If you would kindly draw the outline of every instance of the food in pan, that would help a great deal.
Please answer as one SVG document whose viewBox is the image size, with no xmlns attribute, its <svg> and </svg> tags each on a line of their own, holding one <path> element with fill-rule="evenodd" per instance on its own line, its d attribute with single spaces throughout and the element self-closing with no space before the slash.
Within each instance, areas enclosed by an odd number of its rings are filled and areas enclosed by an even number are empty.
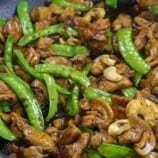
<svg viewBox="0 0 158 158">
<path fill-rule="evenodd" d="M 117 0 L 92 2 L 91 0 L 53 0 L 46 6 L 39 6 L 35 7 L 29 11 L 29 3 L 25 0 L 20 0 L 17 5 L 15 15 L 5 20 L 0 19 L 0 123 L 1 151 L 9 155 L 10 158 L 40 158 L 44 157 L 61 158 L 140 158 L 158 158 L 158 108 L 158 0 L 138 0 L 133 6 L 128 6 L 128 10 L 120 10 L 115 17 L 111 18 L 114 10 L 117 9 Z"/>
</svg>

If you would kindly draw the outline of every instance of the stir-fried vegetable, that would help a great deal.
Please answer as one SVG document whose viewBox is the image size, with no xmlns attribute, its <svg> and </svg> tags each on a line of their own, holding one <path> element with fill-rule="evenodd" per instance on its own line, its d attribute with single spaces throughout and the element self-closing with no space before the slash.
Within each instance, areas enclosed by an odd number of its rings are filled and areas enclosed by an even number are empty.
<svg viewBox="0 0 158 158">
<path fill-rule="evenodd" d="M 116 36 L 118 41 L 119 47 L 120 52 L 126 62 L 135 70 L 141 74 L 145 74 L 150 70 L 150 66 L 146 63 L 140 55 L 133 43 L 132 40 L 132 28 L 122 28 L 124 29 L 120 29 L 117 33 Z"/>
</svg>

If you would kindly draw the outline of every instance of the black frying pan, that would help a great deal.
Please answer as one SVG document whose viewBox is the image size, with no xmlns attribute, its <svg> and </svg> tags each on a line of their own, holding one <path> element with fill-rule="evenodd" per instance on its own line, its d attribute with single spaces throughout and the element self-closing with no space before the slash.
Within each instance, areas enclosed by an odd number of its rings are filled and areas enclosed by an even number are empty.
<svg viewBox="0 0 158 158">
<path fill-rule="evenodd" d="M 0 0 L 0 18 L 2 18 L 6 19 L 14 15 L 16 10 L 16 6 L 18 2 L 18 0 Z M 30 9 L 35 6 L 40 6 L 47 5 L 49 2 L 49 0 L 28 0 L 29 4 L 29 9 Z M 134 0 L 118 0 L 118 6 L 120 7 L 124 6 L 124 8 L 128 7 L 128 6 L 133 4 L 136 1 Z M 9 157 L 4 154 L 0 152 L 0 158 L 6 158 Z M 99 0 L 92 0 L 95 2 L 101 1 Z"/>
</svg>

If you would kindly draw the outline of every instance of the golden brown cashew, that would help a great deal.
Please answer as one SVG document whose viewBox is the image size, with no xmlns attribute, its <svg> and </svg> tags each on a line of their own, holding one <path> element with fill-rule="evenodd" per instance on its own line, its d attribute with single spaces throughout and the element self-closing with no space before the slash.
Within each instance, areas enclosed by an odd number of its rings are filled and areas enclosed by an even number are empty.
<svg viewBox="0 0 158 158">
<path fill-rule="evenodd" d="M 125 131 L 129 130 L 130 128 L 131 127 L 128 119 L 122 119 L 117 121 L 116 121 L 109 126 L 108 131 L 109 134 L 115 136 L 117 136 L 121 134 Z"/>
<path fill-rule="evenodd" d="M 101 8 L 95 8 L 89 11 L 89 12 L 85 14 L 83 18 L 86 22 L 90 22 L 93 18 L 96 19 L 103 19 L 105 15 L 106 14 L 105 9 Z"/>
<path fill-rule="evenodd" d="M 144 131 L 141 139 L 140 142 L 134 145 L 134 148 L 139 155 L 144 156 L 148 155 L 154 148 L 156 143 L 155 136 L 154 136 L 153 132 L 148 130 L 149 131 Z"/>
<path fill-rule="evenodd" d="M 155 116 L 154 112 L 149 104 L 139 100 L 133 99 L 135 100 L 131 100 L 127 105 L 126 110 L 126 115 L 129 117 L 135 116 L 139 116 L 139 115 L 143 117 L 145 121 L 151 121 L 155 120 Z"/>
</svg>

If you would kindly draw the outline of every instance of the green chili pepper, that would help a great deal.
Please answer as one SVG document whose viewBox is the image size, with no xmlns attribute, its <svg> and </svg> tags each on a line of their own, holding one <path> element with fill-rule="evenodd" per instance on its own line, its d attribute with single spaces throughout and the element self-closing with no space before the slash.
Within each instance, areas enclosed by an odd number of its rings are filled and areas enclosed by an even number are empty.
<svg viewBox="0 0 158 158">
<path fill-rule="evenodd" d="M 112 103 L 111 99 L 110 94 L 103 91 L 102 90 L 90 87 L 86 87 L 84 90 L 84 92 L 83 96 L 88 99 L 99 98 L 103 100 L 110 105 L 112 105 Z"/>
<path fill-rule="evenodd" d="M 24 57 L 21 51 L 19 50 L 14 50 L 14 54 L 17 58 L 18 59 L 18 63 L 24 70 L 25 71 L 37 79 L 42 80 L 43 80 L 43 75 L 37 72 L 35 72 L 34 68 L 30 66 Z M 56 84 L 57 90 L 61 93 L 66 95 L 70 95 L 72 93 L 70 92 L 66 89 Z"/>
<path fill-rule="evenodd" d="M 13 141 L 17 138 L 16 137 L 12 132 L 12 130 L 11 132 L 9 128 L 8 130 L 8 128 L 1 118 L 0 119 L 0 137 L 1 137 L 9 141 Z"/>
<path fill-rule="evenodd" d="M 10 34 L 7 38 L 5 45 L 4 54 L 5 65 L 7 66 L 10 73 L 14 73 L 12 62 L 12 52 L 13 42 L 13 38 Z"/>
<path fill-rule="evenodd" d="M 143 74 L 137 73 L 133 76 L 133 82 L 134 86 L 138 86 L 139 83 L 142 77 L 142 75 Z"/>
<path fill-rule="evenodd" d="M 158 4 L 156 5 L 152 5 L 148 7 L 149 11 L 154 12 L 152 13 L 158 14 Z"/>
<path fill-rule="evenodd" d="M 9 102 L 5 101 L 0 101 L 0 112 L 11 112 L 11 106 Z"/>
<path fill-rule="evenodd" d="M 108 158 L 123 158 L 129 155 L 133 152 L 133 150 L 127 147 L 113 144 L 108 144 L 104 143 L 100 145 L 97 149 L 100 154 Z"/>
<path fill-rule="evenodd" d="M 46 63 L 44 64 L 39 64 L 35 66 L 35 71 L 41 73 L 47 73 L 57 76 L 66 78 L 70 77 L 73 80 L 82 85 L 86 87 L 90 85 L 90 82 L 88 77 L 83 74 L 83 73 L 79 71 L 74 69 L 74 68 L 68 66 L 57 64 L 50 64 Z"/>
<path fill-rule="evenodd" d="M 62 7 L 70 7 L 78 11 L 87 11 L 91 9 L 93 7 L 90 7 L 78 4 L 66 1 L 67 0 L 51 0 L 51 2 L 56 4 Z"/>
<path fill-rule="evenodd" d="M 78 36 L 79 35 L 77 30 L 74 29 L 70 27 L 67 27 L 65 30 L 64 36 L 67 37 L 74 36 Z"/>
<path fill-rule="evenodd" d="M 74 46 L 62 44 L 52 44 L 50 47 L 54 54 L 57 55 L 68 57 L 72 57 L 76 55 L 82 54 L 89 55 L 89 51 L 87 47 L 85 46 L 76 46 L 72 45 Z"/>
<path fill-rule="evenodd" d="M 113 50 L 112 45 L 111 33 L 110 28 L 109 28 L 105 30 L 105 33 L 107 37 L 107 48 L 110 52 L 111 51 Z"/>
<path fill-rule="evenodd" d="M 130 27 L 126 28 L 124 28 L 119 30 L 116 35 L 118 41 L 119 47 L 120 52 L 124 59 L 133 69 L 141 74 L 145 74 L 150 70 L 150 66 L 145 62 L 143 58 L 142 58 L 134 45 L 134 43 L 132 41 L 132 28 Z"/>
<path fill-rule="evenodd" d="M 68 114 L 73 116 L 79 113 L 79 103 L 78 99 L 79 95 L 79 87 L 80 89 L 79 85 L 74 85 L 73 90 L 72 88 L 72 93 L 69 97 L 66 105 L 66 109 Z"/>
<path fill-rule="evenodd" d="M 29 120 L 32 126 L 41 131 L 44 130 L 44 122 L 42 112 L 38 103 L 38 102 L 29 86 L 21 79 L 15 75 L 12 74 L 2 73 L 0 75 L 0 80 L 4 81 L 16 94 L 21 101 L 24 107 L 27 114 Z"/>
<path fill-rule="evenodd" d="M 103 158 L 103 156 L 99 154 L 96 150 L 89 148 L 88 148 L 85 150 L 88 157 L 89 158 Z"/>
<path fill-rule="evenodd" d="M 29 34 L 34 32 L 34 29 L 32 24 L 31 21 L 29 14 L 28 3 L 26 0 L 21 0 L 18 2 L 17 9 L 17 14 L 20 20 L 21 25 L 22 29 L 24 35 Z"/>
<path fill-rule="evenodd" d="M 134 98 L 136 94 L 136 90 L 138 90 L 134 87 L 127 87 L 129 88 L 125 88 L 121 90 L 124 96 L 131 98 Z"/>
<path fill-rule="evenodd" d="M 4 26 L 6 22 L 5 20 L 0 18 L 0 27 Z"/>
<path fill-rule="evenodd" d="M 50 118 L 51 120 L 57 111 L 58 97 L 58 95 L 55 81 L 52 76 L 51 76 L 47 74 L 43 74 L 43 78 L 46 84 L 47 90 L 48 90 L 49 102 L 49 107 L 48 114 L 46 118 L 46 121 L 50 121 Z"/>
<path fill-rule="evenodd" d="M 33 33 L 29 33 L 23 36 L 18 42 L 18 46 L 24 46 L 31 42 L 35 41 L 36 40 L 41 37 L 45 36 L 52 35 L 60 31 L 61 31 L 61 28 L 62 30 L 64 26 L 61 22 L 61 24 L 58 24 L 50 26 L 45 29 L 41 30 L 39 30 Z"/>
<path fill-rule="evenodd" d="M 105 0 L 105 2 L 106 4 L 115 8 L 117 7 L 117 0 Z"/>
</svg>

